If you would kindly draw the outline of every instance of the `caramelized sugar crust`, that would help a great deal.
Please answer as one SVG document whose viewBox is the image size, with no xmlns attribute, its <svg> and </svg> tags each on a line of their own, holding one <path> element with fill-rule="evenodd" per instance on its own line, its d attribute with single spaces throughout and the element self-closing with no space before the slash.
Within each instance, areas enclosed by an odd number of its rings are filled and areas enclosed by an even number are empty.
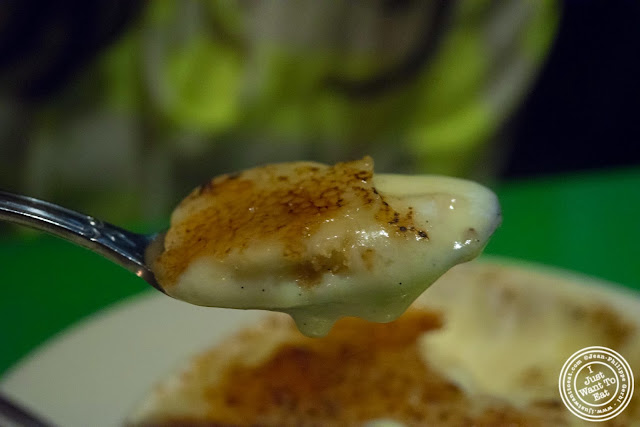
<svg viewBox="0 0 640 427">
<path fill-rule="evenodd" d="M 413 210 L 411 206 L 403 212 L 395 211 L 373 185 L 373 160 L 366 156 L 361 160 L 328 166 L 310 162 L 299 162 L 269 165 L 237 173 L 219 176 L 192 191 L 174 211 L 171 227 L 165 238 L 165 249 L 153 266 L 158 280 L 165 288 L 173 285 L 193 260 L 205 255 L 223 262 L 233 253 L 240 254 L 249 246 L 264 241 L 275 242 L 282 248 L 284 261 L 300 265 L 295 274 L 302 284 L 312 284 L 319 269 L 338 271 L 343 267 L 344 259 L 314 261 L 305 246 L 305 240 L 327 221 L 359 211 L 369 211 L 372 218 L 391 235 L 401 237 L 411 235 L 420 240 L 429 240 L 426 231 L 417 229 L 413 221 Z"/>
<path fill-rule="evenodd" d="M 325 338 L 302 337 L 288 316 L 274 314 L 196 357 L 172 381 L 160 384 L 154 391 L 155 408 L 152 417 L 147 416 L 137 426 L 323 426 L 327 425 L 358 426 L 375 419 L 392 419 L 410 426 L 551 426 L 586 425 L 569 412 L 556 392 L 557 374 L 553 374 L 553 393 L 548 397 L 531 399 L 516 405 L 498 396 L 465 391 L 429 361 L 431 339 L 447 331 L 456 317 L 453 303 L 468 297 L 461 307 L 481 313 L 489 307 L 492 314 L 473 316 L 467 321 L 482 324 L 497 334 L 487 333 L 488 346 L 497 345 L 490 337 L 502 334 L 506 324 L 517 335 L 526 334 L 517 326 L 561 308 L 559 329 L 581 325 L 589 333 L 577 342 L 578 348 L 596 343 L 619 351 L 627 358 L 639 383 L 637 310 L 630 312 L 601 290 L 537 272 L 524 273 L 518 268 L 471 263 L 457 267 L 444 277 L 445 282 L 426 293 L 398 320 L 386 324 L 374 323 L 355 318 L 342 318 Z M 640 417 L 640 401 L 635 394 L 628 407 L 618 417 L 600 424 L 609 427 L 636 426 Z M 535 364 L 520 383 L 522 387 L 543 387 Z M 542 361 L 557 358 L 558 371 L 566 359 L 567 354 L 548 354 L 544 348 L 539 354 Z M 189 410 L 163 409 L 177 400 Z M 482 356 L 483 350 L 466 341 L 467 350 Z M 446 303 L 440 312 L 433 304 L 434 300 Z M 536 338 L 542 348 L 547 345 L 544 339 Z M 507 315 L 510 311 L 519 315 L 515 318 Z"/>
<path fill-rule="evenodd" d="M 372 323 L 356 318 L 342 318 L 328 336 L 318 339 L 300 337 L 290 324 L 292 340 L 282 345 L 265 361 L 254 366 L 248 366 L 240 360 L 231 361 L 220 380 L 209 384 L 199 391 L 209 406 L 208 415 L 198 418 L 163 419 L 157 426 L 280 426 L 285 425 L 308 426 L 336 425 L 347 426 L 362 426 L 365 422 L 377 419 L 393 419 L 409 426 L 439 425 L 446 426 L 526 426 L 566 425 L 561 401 L 541 402 L 529 408 L 518 409 L 496 402 L 492 405 L 476 405 L 457 387 L 423 361 L 417 343 L 418 336 L 442 327 L 440 314 L 432 311 L 410 310 L 397 320 L 387 324 Z M 193 369 L 184 374 L 183 380 L 188 382 L 207 377 L 207 367 L 212 364 L 206 355 L 195 362 Z M 250 333 L 237 337 L 242 340 L 256 339 Z"/>
</svg>

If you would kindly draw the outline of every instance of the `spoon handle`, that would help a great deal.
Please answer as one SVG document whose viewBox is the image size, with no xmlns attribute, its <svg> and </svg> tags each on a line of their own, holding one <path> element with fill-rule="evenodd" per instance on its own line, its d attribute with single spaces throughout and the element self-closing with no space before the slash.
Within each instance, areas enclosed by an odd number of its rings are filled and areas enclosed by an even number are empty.
<svg viewBox="0 0 640 427">
<path fill-rule="evenodd" d="M 151 283 L 155 284 L 155 279 L 152 273 L 145 264 L 145 251 L 154 237 L 131 232 L 81 213 L 44 201 L 27 196 L 14 194 L 0 190 L 0 219 L 34 228 L 54 235 L 89 249 L 126 268 Z"/>
<path fill-rule="evenodd" d="M 6 421 L 9 425 L 19 427 L 53 427 L 55 426 L 41 418 L 10 399 L 2 393 L 0 393 L 0 425 L 7 425 L 3 423 Z"/>
</svg>

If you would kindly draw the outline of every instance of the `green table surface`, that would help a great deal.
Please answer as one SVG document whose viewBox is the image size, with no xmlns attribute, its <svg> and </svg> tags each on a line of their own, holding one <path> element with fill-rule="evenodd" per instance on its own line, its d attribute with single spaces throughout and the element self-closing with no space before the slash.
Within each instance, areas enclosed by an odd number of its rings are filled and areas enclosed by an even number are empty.
<svg viewBox="0 0 640 427">
<path fill-rule="evenodd" d="M 541 179 L 503 183 L 496 187 L 503 209 L 503 223 L 484 253 L 532 261 L 573 270 L 640 290 L 640 261 L 638 247 L 640 240 L 640 168 L 558 176 Z M 97 311 L 135 294 L 154 291 L 138 278 L 97 255 L 54 237 L 36 233 L 27 237 L 0 240 L 0 375 L 29 352 L 64 329 Z"/>
</svg>

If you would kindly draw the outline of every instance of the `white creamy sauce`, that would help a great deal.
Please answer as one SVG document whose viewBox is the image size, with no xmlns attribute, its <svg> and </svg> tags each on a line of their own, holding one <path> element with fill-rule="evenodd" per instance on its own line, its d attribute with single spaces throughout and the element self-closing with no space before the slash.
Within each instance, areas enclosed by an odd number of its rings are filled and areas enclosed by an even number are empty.
<svg viewBox="0 0 640 427">
<path fill-rule="evenodd" d="M 299 256 L 294 262 L 286 259 L 287 244 L 268 233 L 258 234 L 239 250 L 228 250 L 224 258 L 202 253 L 189 259 L 188 264 L 165 290 L 171 296 L 198 305 L 246 309 L 262 309 L 285 312 L 292 316 L 301 332 L 310 336 L 324 336 L 339 317 L 356 316 L 376 322 L 389 322 L 399 317 L 414 300 L 441 275 L 454 265 L 472 259 L 480 253 L 500 221 L 500 212 L 497 198 L 491 191 L 476 183 L 447 177 L 376 174 L 366 184 L 375 188 L 375 195 L 381 198 L 376 206 L 390 208 L 397 212 L 391 221 L 381 221 L 377 209 L 354 201 L 332 215 L 319 216 L 319 223 L 303 227 L 299 239 Z M 174 222 L 185 221 L 195 212 L 203 212 L 203 207 L 197 207 L 174 215 Z M 246 210 L 264 220 L 269 214 L 249 204 Z M 303 268 L 312 272 L 305 278 L 291 273 L 291 268 Z M 400 224 L 408 217 L 411 230 Z"/>
<path fill-rule="evenodd" d="M 388 419 L 384 418 L 386 419 L 378 419 L 369 421 L 364 424 L 363 427 L 406 427 L 406 425 L 405 424 L 392 419 Z"/>
<path fill-rule="evenodd" d="M 422 359 L 430 366 L 456 384 L 477 402 L 481 402 L 483 397 L 503 400 L 517 408 L 524 408 L 537 402 L 548 402 L 558 398 L 558 375 L 567 358 L 577 350 L 594 344 L 617 349 L 631 359 L 636 359 L 640 353 L 640 342 L 637 338 L 639 321 L 637 299 L 630 294 L 617 295 L 613 288 L 595 286 L 582 278 L 515 267 L 479 263 L 475 265 L 463 265 L 452 269 L 419 301 L 427 306 L 446 313 L 444 327 L 419 338 Z M 632 330 L 634 335 L 621 339 Z"/>
</svg>

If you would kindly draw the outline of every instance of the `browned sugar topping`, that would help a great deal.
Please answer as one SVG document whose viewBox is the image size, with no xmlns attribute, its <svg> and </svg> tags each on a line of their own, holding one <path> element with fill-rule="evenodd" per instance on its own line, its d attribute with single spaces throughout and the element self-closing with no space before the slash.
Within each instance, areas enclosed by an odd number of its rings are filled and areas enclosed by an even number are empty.
<svg viewBox="0 0 640 427">
<path fill-rule="evenodd" d="M 397 420 L 409 426 L 437 425 L 522 426 L 565 425 L 565 409 L 559 400 L 540 402 L 521 410 L 496 402 L 481 409 L 461 390 L 424 362 L 417 343 L 419 336 L 442 327 L 441 316 L 436 312 L 410 310 L 397 320 L 386 324 L 373 323 L 355 318 L 340 319 L 328 336 L 318 339 L 302 338 L 283 345 L 268 359 L 256 367 L 230 361 L 221 380 L 199 391 L 209 405 L 209 414 L 197 420 L 181 419 L 166 420 L 166 425 L 255 425 L 267 426 L 290 425 L 325 425 L 362 426 L 365 422 L 381 418 Z M 206 376 L 207 363 L 205 357 L 189 374 L 195 377 Z"/>
<path fill-rule="evenodd" d="M 314 426 L 333 425 L 362 427 L 363 422 L 381 418 L 394 419 L 408 426 L 573 426 L 576 419 L 566 408 L 558 395 L 552 399 L 536 401 L 524 407 L 515 407 L 499 399 L 466 394 L 436 369 L 425 362 L 422 351 L 429 353 L 428 343 L 417 346 L 421 334 L 436 332 L 446 323 L 446 315 L 425 307 L 414 306 L 396 321 L 384 325 L 353 318 L 341 318 L 326 337 L 313 339 L 301 336 L 286 316 L 270 316 L 264 328 L 247 329 L 198 358 L 182 378 L 195 402 L 205 401 L 208 413 L 194 418 L 166 418 L 148 425 L 176 426 L 193 425 L 204 426 L 249 425 L 272 426 L 293 425 Z M 589 340 L 618 351 L 634 366 L 636 355 L 629 344 L 638 338 L 637 324 L 609 302 L 594 301 L 578 304 L 571 294 L 558 293 L 548 293 L 549 303 L 558 300 L 567 310 L 568 322 L 582 324 L 591 334 L 582 345 L 590 345 Z M 467 273 L 448 279 L 456 281 L 473 280 L 475 286 L 503 290 L 490 303 L 492 307 L 522 303 L 530 291 L 543 285 L 540 277 L 517 274 L 503 266 L 467 265 Z M 629 405 L 619 416 L 598 425 L 616 427 L 636 426 L 640 417 L 640 400 L 634 396 Z M 264 344 L 251 345 L 265 336 L 281 336 L 287 335 L 273 352 L 256 362 L 251 359 L 257 348 L 265 349 Z M 524 373 L 523 385 L 540 388 L 541 372 L 535 366 Z M 527 316 L 538 314 L 523 303 L 521 313 Z M 634 370 L 636 384 L 640 383 L 640 374 Z M 216 373 L 215 380 L 209 380 L 212 371 Z"/>
<path fill-rule="evenodd" d="M 391 235 L 406 235 L 411 232 L 418 239 L 428 239 L 426 231 L 417 229 L 413 222 L 413 210 L 403 213 L 396 211 L 372 185 L 373 163 L 370 157 L 361 160 L 328 166 L 316 163 L 304 162 L 270 165 L 244 171 L 236 174 L 219 176 L 197 188 L 181 202 L 175 211 L 183 214 L 180 220 L 173 222 L 165 238 L 165 250 L 155 263 L 154 270 L 159 281 L 165 287 L 173 285 L 192 260 L 206 254 L 224 262 L 231 252 L 241 252 L 257 240 L 269 239 L 283 244 L 283 259 L 300 266 L 293 274 L 299 278 L 301 283 L 313 283 L 320 270 L 340 271 L 344 269 L 344 260 L 338 259 L 335 264 L 331 259 L 317 261 L 306 259 L 304 240 L 326 221 L 359 209 L 367 208 L 381 226 L 389 230 Z"/>
</svg>

